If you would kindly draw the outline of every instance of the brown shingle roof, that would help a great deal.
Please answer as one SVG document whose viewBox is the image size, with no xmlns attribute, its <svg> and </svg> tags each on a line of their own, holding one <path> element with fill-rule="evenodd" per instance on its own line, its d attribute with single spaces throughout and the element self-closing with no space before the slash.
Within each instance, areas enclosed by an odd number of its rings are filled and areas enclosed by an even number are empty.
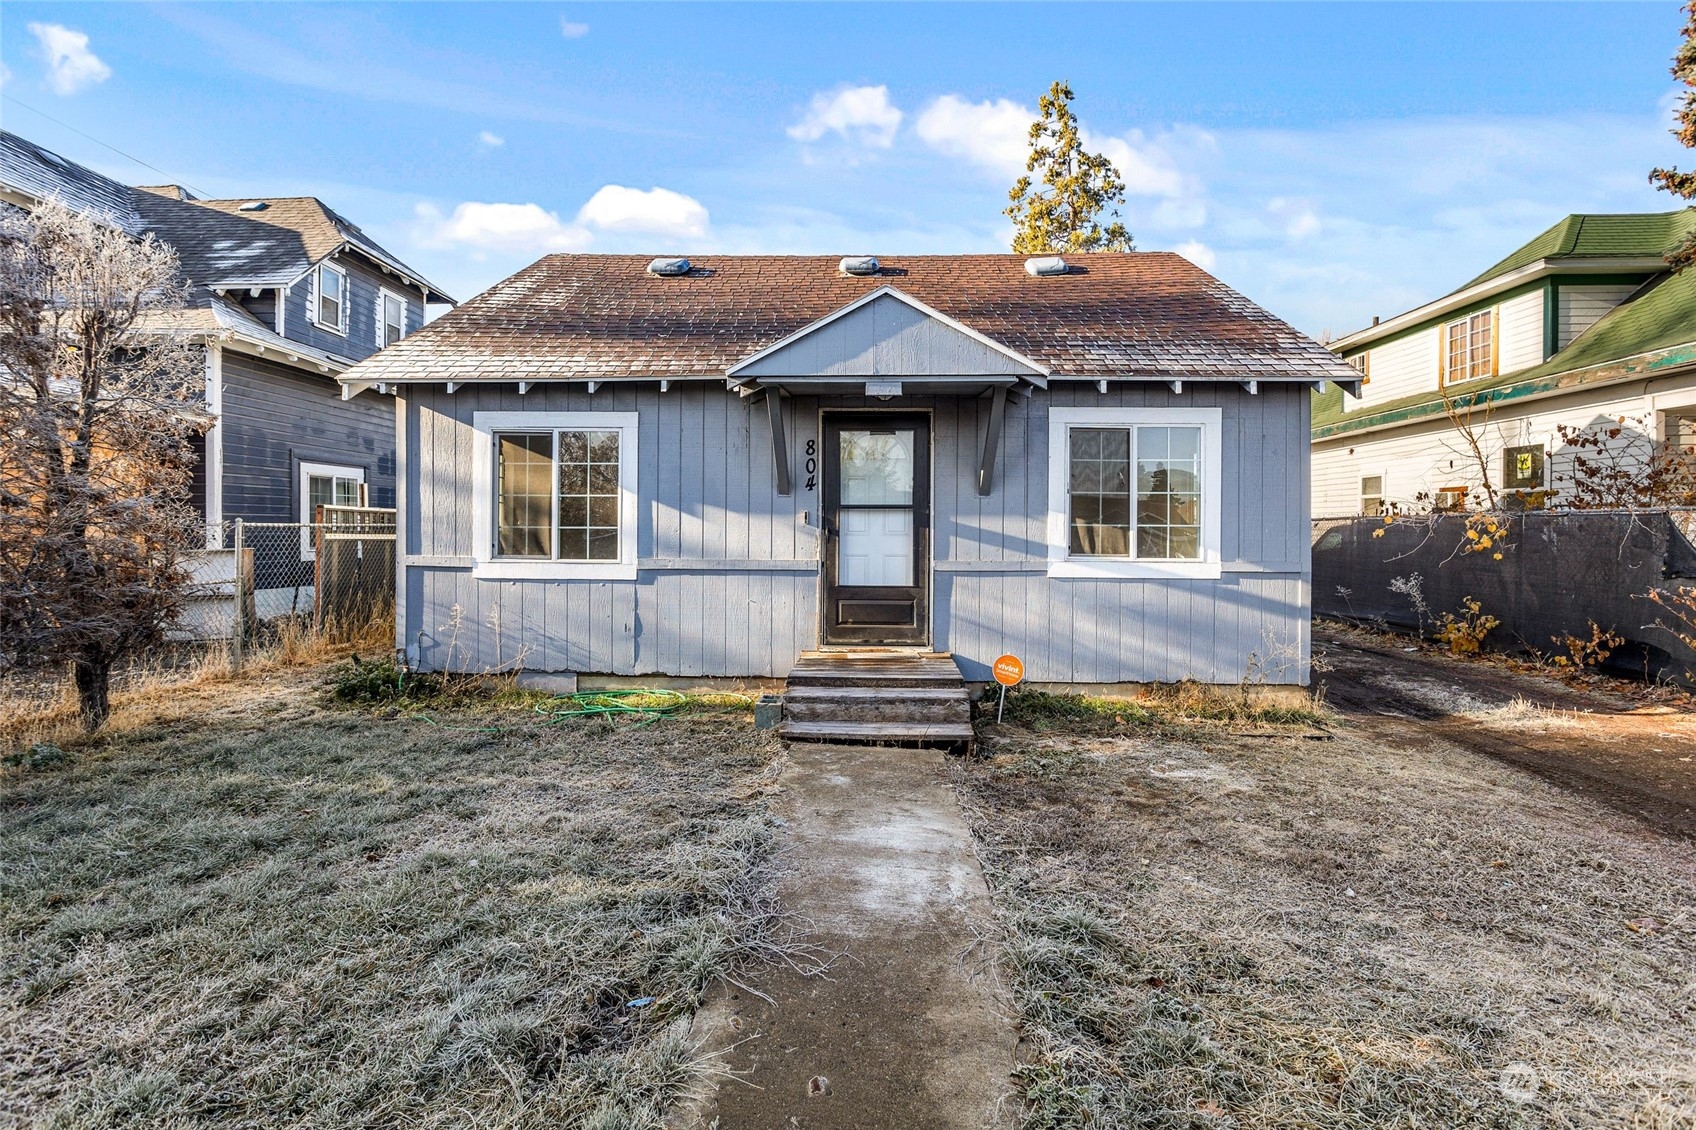
<svg viewBox="0 0 1696 1130">
<path fill-rule="evenodd" d="M 344 241 L 343 233 L 329 209 L 315 197 L 249 197 L 242 199 L 198 199 L 194 202 L 201 207 L 292 230 L 300 234 L 308 259 L 314 263 L 338 250 Z M 264 211 L 243 213 L 240 208 L 247 203 L 265 203 Z"/>
<path fill-rule="evenodd" d="M 258 222 L 273 228 L 283 228 L 298 233 L 309 263 L 316 263 L 339 250 L 345 242 L 375 261 L 388 266 L 433 294 L 437 301 L 453 301 L 447 295 L 371 238 L 360 228 L 314 197 L 260 197 L 232 199 L 198 199 L 193 202 L 199 207 Z M 243 211 L 243 206 L 260 202 L 266 207 L 256 211 Z"/>
<path fill-rule="evenodd" d="M 648 255 L 553 255 L 542 259 L 344 374 L 347 380 L 371 382 L 651 378 L 723 375 L 734 364 L 880 287 L 890 286 L 1047 367 L 1055 378 L 1135 377 L 1173 379 L 1357 378 L 1357 374 L 1324 348 L 1172 252 L 1068 255 L 1073 271 L 1065 276 L 1036 278 L 1025 272 L 1023 255 L 883 256 L 878 276 L 844 276 L 834 256 L 701 256 L 685 277 L 662 278 L 647 274 Z"/>
</svg>

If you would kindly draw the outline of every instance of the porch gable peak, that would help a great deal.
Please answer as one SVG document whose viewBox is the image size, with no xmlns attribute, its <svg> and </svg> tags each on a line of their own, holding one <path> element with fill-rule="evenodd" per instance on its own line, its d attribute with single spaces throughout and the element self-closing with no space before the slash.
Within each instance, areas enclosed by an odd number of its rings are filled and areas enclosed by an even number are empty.
<svg viewBox="0 0 1696 1130">
<path fill-rule="evenodd" d="M 1046 385 L 1047 367 L 886 284 L 736 363 L 726 371 L 732 385 L 759 384 L 768 381 L 840 380 L 955 378 L 1000 378 L 1002 384 L 1026 382 Z"/>
</svg>

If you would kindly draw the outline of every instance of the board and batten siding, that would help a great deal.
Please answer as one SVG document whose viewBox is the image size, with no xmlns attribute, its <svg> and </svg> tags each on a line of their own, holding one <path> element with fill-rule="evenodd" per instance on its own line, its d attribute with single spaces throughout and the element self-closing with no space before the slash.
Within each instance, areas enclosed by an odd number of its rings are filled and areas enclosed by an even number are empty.
<svg viewBox="0 0 1696 1130">
<path fill-rule="evenodd" d="M 947 324 L 892 295 L 880 295 L 737 370 L 739 378 L 804 373 L 817 377 L 844 376 L 885 376 L 895 378 L 912 373 L 1031 375 L 1037 371 L 1006 353 Z"/>
<path fill-rule="evenodd" d="M 1057 382 L 1046 392 L 1010 397 L 992 493 L 975 492 L 978 438 L 988 402 L 971 397 L 903 397 L 884 402 L 845 397 L 785 397 L 796 490 L 777 495 L 765 410 L 714 384 L 638 385 L 540 386 L 521 396 L 515 385 L 407 388 L 399 413 L 403 456 L 400 644 L 420 667 L 479 670 L 503 667 L 641 676 L 782 677 L 802 651 L 819 646 L 821 487 L 804 466 L 818 446 L 821 410 L 930 412 L 933 419 L 933 647 L 954 652 L 970 678 L 987 678 L 989 662 L 1006 650 L 1021 654 L 1034 682 L 1239 681 L 1254 652 L 1270 681 L 1305 683 L 1308 651 L 1308 388 L 1263 383 L 1255 396 L 1235 384 L 1187 383 L 1180 395 L 1159 384 L 1114 384 L 1102 395 L 1090 384 Z M 1222 554 L 1222 579 L 1082 580 L 1047 577 L 1048 407 L 1220 407 L 1223 415 Z M 636 580 L 484 580 L 472 576 L 473 539 L 490 535 L 472 528 L 472 417 L 478 411 L 635 411 L 640 419 Z"/>
<path fill-rule="evenodd" d="M 300 521 L 299 464 L 306 461 L 363 468 L 372 506 L 395 505 L 395 413 L 390 399 L 367 391 L 347 402 L 341 399 L 341 387 L 331 375 L 309 372 L 227 349 L 222 353 L 223 519 L 292 523 Z"/>
</svg>

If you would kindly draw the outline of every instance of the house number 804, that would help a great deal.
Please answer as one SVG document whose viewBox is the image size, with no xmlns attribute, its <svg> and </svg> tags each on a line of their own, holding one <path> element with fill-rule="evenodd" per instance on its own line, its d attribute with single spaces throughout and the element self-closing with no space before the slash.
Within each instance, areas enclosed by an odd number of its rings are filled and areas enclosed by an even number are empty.
<svg viewBox="0 0 1696 1130">
<path fill-rule="evenodd" d="M 816 440 L 808 439 L 805 446 L 805 471 L 806 475 L 805 490 L 812 492 L 816 490 L 817 454 Z"/>
</svg>

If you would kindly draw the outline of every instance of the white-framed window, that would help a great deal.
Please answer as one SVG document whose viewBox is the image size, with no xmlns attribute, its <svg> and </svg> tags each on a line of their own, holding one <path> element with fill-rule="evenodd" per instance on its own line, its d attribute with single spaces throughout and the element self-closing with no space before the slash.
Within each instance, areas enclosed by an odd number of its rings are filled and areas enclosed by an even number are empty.
<svg viewBox="0 0 1696 1130">
<path fill-rule="evenodd" d="M 299 520 L 304 527 L 317 522 L 320 506 L 362 506 L 365 498 L 365 468 L 303 461 L 299 466 Z M 301 560 L 308 561 L 315 559 L 314 541 L 311 529 L 301 529 Z"/>
<path fill-rule="evenodd" d="M 1378 516 L 1384 512 L 1384 475 L 1378 474 L 1362 476 L 1360 482 L 1361 514 L 1368 516 Z"/>
<path fill-rule="evenodd" d="M 1222 412 L 1217 408 L 1056 408 L 1049 411 L 1049 576 L 1087 578 L 1217 577 L 1221 574 Z"/>
<path fill-rule="evenodd" d="M 348 277 L 346 271 L 326 261 L 318 265 L 311 274 L 312 284 L 309 300 L 309 313 L 315 325 L 335 333 L 345 335 L 347 331 L 348 299 Z"/>
<path fill-rule="evenodd" d="M 514 579 L 634 579 L 636 575 L 638 414 L 632 412 L 474 412 L 473 576 Z"/>
<path fill-rule="evenodd" d="M 1347 358 L 1347 363 L 1362 375 L 1363 382 L 1370 382 L 1370 350 L 1353 355 Z"/>
<path fill-rule="evenodd" d="M 379 291 L 376 303 L 376 345 L 380 348 L 397 342 L 406 335 L 406 301 L 404 296 L 382 287 Z"/>
<path fill-rule="evenodd" d="M 1485 310 L 1446 324 L 1443 330 L 1443 371 L 1445 384 L 1495 375 L 1496 364 L 1494 310 Z"/>
</svg>

